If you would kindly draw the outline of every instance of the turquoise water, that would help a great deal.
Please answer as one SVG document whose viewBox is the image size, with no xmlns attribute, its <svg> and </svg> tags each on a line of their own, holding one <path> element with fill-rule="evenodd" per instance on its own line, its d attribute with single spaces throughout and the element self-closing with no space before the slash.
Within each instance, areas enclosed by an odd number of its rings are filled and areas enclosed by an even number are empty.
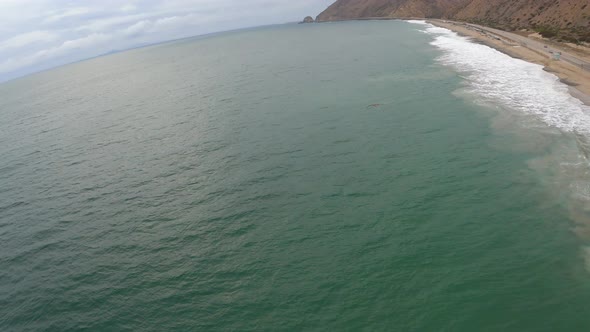
<svg viewBox="0 0 590 332">
<path fill-rule="evenodd" d="M 496 94 L 505 87 L 492 67 L 480 77 L 470 62 L 483 47 L 423 26 L 404 22 L 350 22 L 342 23 L 272 27 L 180 41 L 86 61 L 0 85 L 0 331 L 137 330 L 204 330 L 590 331 L 590 276 L 586 263 L 587 163 L 583 157 L 584 121 L 565 126 L 571 113 L 579 106 L 544 75 L 545 100 L 533 105 L 524 90 L 506 99 Z M 508 72 L 547 75 L 502 55 L 493 54 L 514 67 Z M 455 42 L 469 51 L 454 55 L 443 42 Z"/>
</svg>

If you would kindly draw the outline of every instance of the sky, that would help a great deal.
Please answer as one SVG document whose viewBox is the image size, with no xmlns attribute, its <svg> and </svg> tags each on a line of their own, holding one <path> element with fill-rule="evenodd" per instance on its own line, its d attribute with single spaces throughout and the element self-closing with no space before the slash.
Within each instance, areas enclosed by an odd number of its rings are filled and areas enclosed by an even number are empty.
<svg viewBox="0 0 590 332">
<path fill-rule="evenodd" d="M 0 0 L 0 82 L 31 73 L 107 53 L 170 40 L 215 32 L 255 26 L 299 21 L 309 15 L 314 17 L 335 0 L 93 0 L 81 1 L 59 0 Z"/>
</svg>

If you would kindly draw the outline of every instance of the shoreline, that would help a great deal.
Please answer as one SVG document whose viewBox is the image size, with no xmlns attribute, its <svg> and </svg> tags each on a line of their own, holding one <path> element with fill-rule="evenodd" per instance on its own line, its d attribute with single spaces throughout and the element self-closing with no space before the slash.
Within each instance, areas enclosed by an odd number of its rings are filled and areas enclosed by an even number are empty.
<svg viewBox="0 0 590 332">
<path fill-rule="evenodd" d="M 537 49 L 525 46 L 528 44 L 521 42 L 526 37 L 520 36 L 514 36 L 521 40 L 520 42 L 505 36 L 511 34 L 506 32 L 501 36 L 495 34 L 489 31 L 484 27 L 480 28 L 462 23 L 456 22 L 427 19 L 426 22 L 438 27 L 444 28 L 452 31 L 462 36 L 470 38 L 475 42 L 488 46 L 514 58 L 541 65 L 543 66 L 545 71 L 549 72 L 557 76 L 561 82 L 567 85 L 570 93 L 573 97 L 579 100 L 587 106 L 590 106 L 590 72 L 565 61 L 553 60 L 548 53 L 546 54 Z M 566 52 L 553 46 L 551 48 L 566 54 Z"/>
</svg>

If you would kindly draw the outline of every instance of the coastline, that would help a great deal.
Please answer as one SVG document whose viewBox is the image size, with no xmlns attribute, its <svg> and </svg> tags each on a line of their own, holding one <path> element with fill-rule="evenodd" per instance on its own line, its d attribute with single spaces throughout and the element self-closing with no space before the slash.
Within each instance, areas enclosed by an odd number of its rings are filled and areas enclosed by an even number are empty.
<svg viewBox="0 0 590 332">
<path fill-rule="evenodd" d="M 590 107 L 590 72 L 565 61 L 553 60 L 548 52 L 546 54 L 537 49 L 530 48 L 515 40 L 510 39 L 505 36 L 511 34 L 507 32 L 500 36 L 493 33 L 469 26 L 463 23 L 429 19 L 427 22 L 438 27 L 445 28 L 472 39 L 476 42 L 486 45 L 512 57 L 544 66 L 544 70 L 552 73 L 558 77 L 560 81 L 568 86 L 571 95 L 586 105 Z M 566 52 L 551 45 L 552 49 L 566 53 Z M 527 37 L 515 36 L 515 38 L 522 39 Z"/>
</svg>

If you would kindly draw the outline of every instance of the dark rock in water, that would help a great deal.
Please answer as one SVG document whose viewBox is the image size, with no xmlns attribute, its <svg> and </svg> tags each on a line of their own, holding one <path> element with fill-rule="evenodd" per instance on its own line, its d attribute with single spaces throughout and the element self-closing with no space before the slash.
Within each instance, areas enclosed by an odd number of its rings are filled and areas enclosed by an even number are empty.
<svg viewBox="0 0 590 332">
<path fill-rule="evenodd" d="M 299 23 L 314 23 L 315 21 L 311 16 L 307 16 L 307 18 L 306 16 L 302 22 Z"/>
</svg>

